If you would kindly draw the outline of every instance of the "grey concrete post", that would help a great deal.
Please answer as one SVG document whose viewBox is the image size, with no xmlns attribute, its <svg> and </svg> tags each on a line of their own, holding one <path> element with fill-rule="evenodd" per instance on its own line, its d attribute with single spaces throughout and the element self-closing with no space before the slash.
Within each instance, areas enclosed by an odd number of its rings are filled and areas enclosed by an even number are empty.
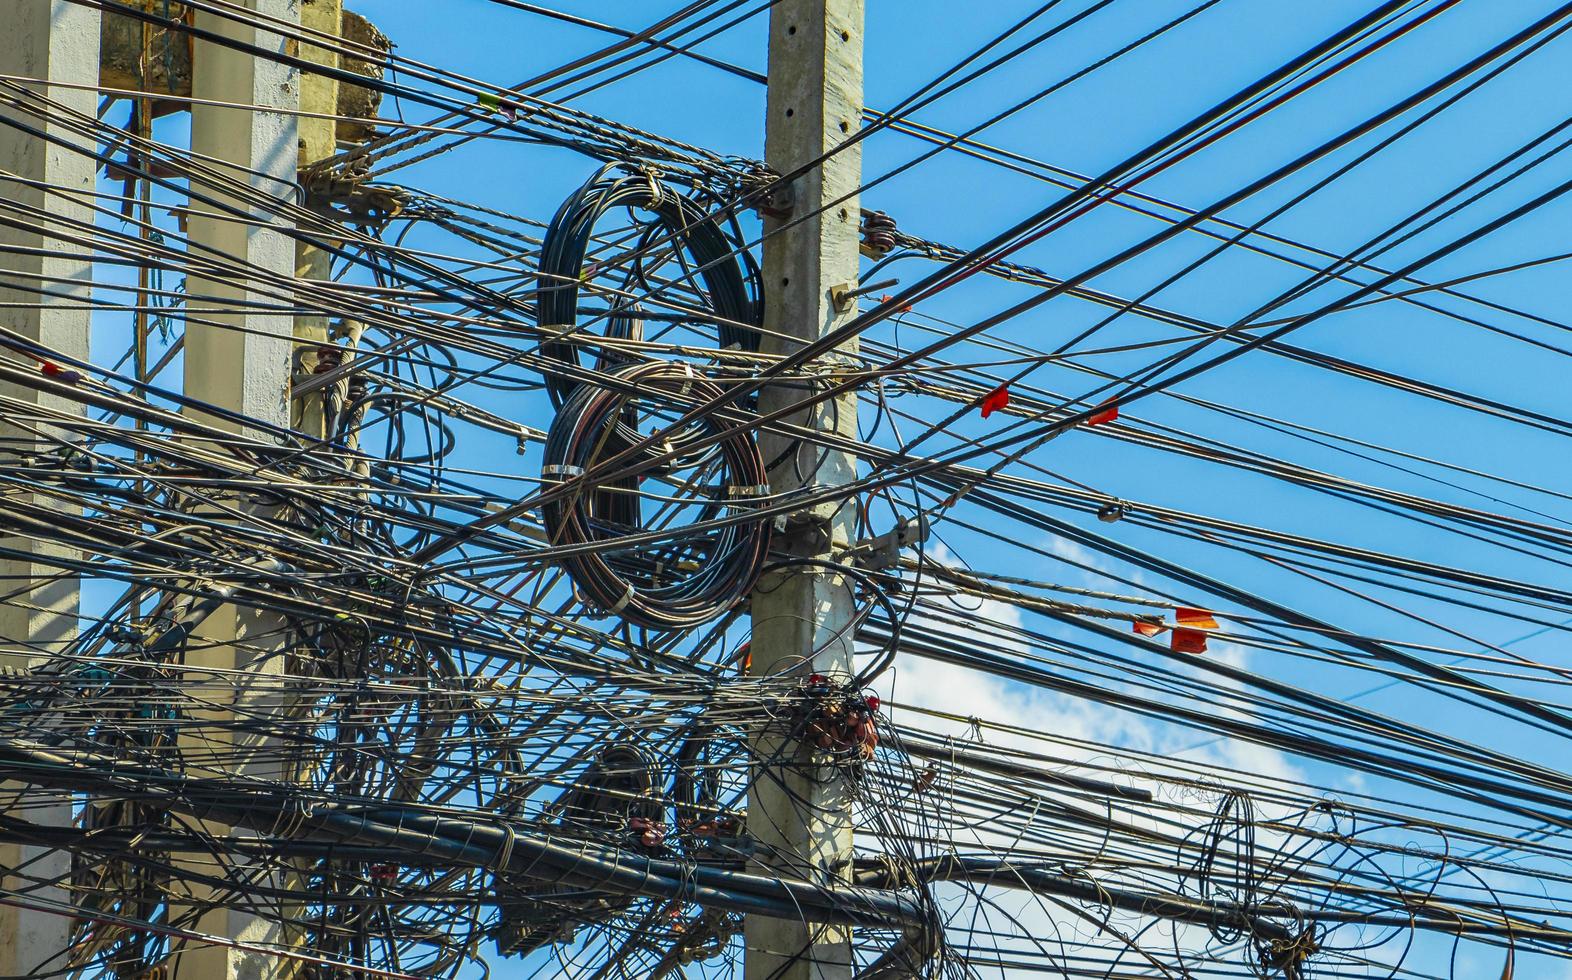
<svg viewBox="0 0 1572 980">
<path fill-rule="evenodd" d="M 851 135 L 861 120 L 863 0 L 781 0 L 771 9 L 766 163 L 785 174 L 818 158 Z M 860 150 L 854 147 L 838 153 L 793 182 L 785 217 L 767 217 L 763 261 L 766 352 L 787 353 L 841 325 L 851 314 L 837 310 L 831 290 L 857 280 L 859 207 L 855 196 L 820 213 L 828 203 L 855 191 L 861 180 Z M 755 772 L 747 824 L 764 855 L 762 871 L 821 880 L 851 857 L 852 831 L 848 782 L 822 770 L 812 780 L 792 768 L 767 766 Z M 767 575 L 753 597 L 752 671 L 849 675 L 852 664 L 851 637 L 836 638 L 854 611 L 850 583 L 842 577 L 818 570 L 795 568 Z M 851 977 L 850 930 L 793 920 L 749 916 L 745 926 L 747 980 L 838 980 Z M 850 454 L 765 435 L 760 444 L 767 462 L 787 454 L 770 472 L 771 491 L 778 493 L 804 485 L 833 486 L 854 480 L 857 460 Z M 828 505 L 794 520 L 784 546 L 804 556 L 827 557 L 846 546 L 854 527 L 852 507 Z M 856 437 L 856 396 L 847 395 L 798 413 L 791 422 Z M 770 411 L 809 394 L 804 388 L 781 384 L 761 392 L 760 411 Z M 810 761 L 800 748 L 765 738 L 754 745 L 758 758 Z"/>
</svg>

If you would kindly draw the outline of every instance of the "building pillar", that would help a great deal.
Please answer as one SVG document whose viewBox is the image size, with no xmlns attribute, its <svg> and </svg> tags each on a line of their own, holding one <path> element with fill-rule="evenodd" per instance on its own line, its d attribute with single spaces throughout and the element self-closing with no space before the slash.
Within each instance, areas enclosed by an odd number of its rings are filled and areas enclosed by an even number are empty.
<svg viewBox="0 0 1572 980">
<path fill-rule="evenodd" d="M 295 277 L 297 256 L 291 225 L 257 202 L 203 186 L 202 191 L 242 210 L 245 220 L 215 211 L 212 206 L 194 199 L 188 227 L 193 251 L 209 250 L 239 261 L 251 272 L 217 280 L 188 276 L 184 390 L 188 397 L 274 425 L 288 426 L 295 325 L 292 315 L 247 308 L 244 303 L 287 304 L 287 290 L 279 287 Z M 296 201 L 301 77 L 295 68 L 198 38 L 193 47 L 191 147 L 195 154 L 235 165 L 221 169 L 252 192 L 286 204 Z M 211 696 L 217 707 L 190 720 L 198 730 L 183 743 L 204 756 L 216 750 L 227 755 L 231 772 L 266 778 L 283 776 L 277 765 L 249 757 L 268 748 L 258 737 L 222 731 L 227 709 L 255 702 L 277 703 L 273 685 L 285 667 L 285 648 L 277 614 L 231 606 L 222 606 L 203 621 L 188 644 L 186 684 L 220 681 L 207 689 L 229 691 Z M 287 974 L 285 960 L 252 950 L 177 940 L 172 980 L 258 980 Z M 192 926 L 198 931 L 256 947 L 285 947 L 289 939 L 282 925 L 231 904 L 204 910 Z M 295 42 L 238 20 L 198 11 L 196 26 L 275 52 L 295 51 Z M 244 5 L 259 14 L 298 24 L 302 13 L 298 0 L 246 0 Z M 206 887 L 186 881 L 189 900 L 172 902 L 172 916 L 206 903 Z M 178 859 L 197 873 L 223 875 L 212 857 L 191 853 Z M 192 416 L 245 436 L 261 435 L 255 430 L 194 409 Z M 235 836 L 245 831 L 210 824 L 208 830 L 218 836 Z M 261 501 L 231 501 L 241 511 L 259 511 Z M 203 104 L 203 100 L 251 107 L 239 108 Z"/>
<path fill-rule="evenodd" d="M 45 232 L 0 227 L 0 301 L 30 305 L 0 308 L 0 323 L 60 355 L 86 360 L 89 347 L 91 262 L 73 254 L 82 250 L 55 241 Z M 0 560 L 0 667 L 26 668 L 58 654 L 77 637 L 80 576 L 61 567 L 79 556 L 78 552 L 26 536 L 0 536 L 0 546 L 22 554 Z M 90 143 L 80 152 L 70 147 L 84 142 L 54 118 L 0 105 L 0 199 L 47 211 L 64 219 L 93 220 L 86 195 L 94 189 L 97 170 Z M 96 86 L 99 72 L 99 11 L 65 0 L 7 0 L 0 30 L 0 73 L 62 83 Z M 69 942 L 71 919 L 66 913 L 0 906 L 0 976 L 24 975 L 44 964 L 59 969 Z M 0 409 L 0 439 L 28 441 L 40 453 L 56 449 L 55 437 L 73 438 L 68 427 L 37 423 L 53 413 L 81 416 L 79 402 L 0 381 L 0 396 L 25 403 L 5 402 Z M 71 869 L 69 852 L 4 844 L 0 848 L 0 885 L 8 891 L 25 886 L 24 879 L 3 874 L 16 868 L 35 878 L 65 877 Z M 0 783 L 0 811 L 24 802 L 23 818 L 64 827 L 71 822 L 70 794 Z M 96 110 L 96 92 L 41 84 L 28 87 L 91 118 Z M 65 905 L 70 898 L 63 888 L 49 887 L 30 893 L 40 903 Z M 29 125 L 66 141 L 65 147 L 23 132 L 5 120 Z M 66 505 L 38 495 L 29 503 L 58 508 Z M 17 254 L 17 248 L 41 249 L 44 254 Z M 41 298 L 38 288 L 48 289 L 53 295 Z"/>
</svg>

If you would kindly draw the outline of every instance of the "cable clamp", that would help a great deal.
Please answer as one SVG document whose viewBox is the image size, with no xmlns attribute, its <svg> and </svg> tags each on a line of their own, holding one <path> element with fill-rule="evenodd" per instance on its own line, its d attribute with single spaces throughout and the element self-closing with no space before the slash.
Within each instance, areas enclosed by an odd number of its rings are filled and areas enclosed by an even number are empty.
<svg viewBox="0 0 1572 980">
<path fill-rule="evenodd" d="M 771 489 L 766 483 L 757 485 L 735 486 L 727 486 L 727 494 L 731 497 L 761 497 L 769 495 Z"/>
<path fill-rule="evenodd" d="M 867 570 L 874 571 L 891 567 L 897 562 L 901 551 L 927 539 L 930 532 L 930 525 L 926 514 L 919 514 L 914 518 L 904 518 L 889 531 L 870 539 L 860 541 L 847 550 L 842 559 L 850 561 Z"/>
<path fill-rule="evenodd" d="M 570 464 L 547 464 L 542 466 L 541 473 L 543 477 L 551 477 L 560 476 L 575 477 L 584 476 L 585 470 L 581 467 Z"/>
<path fill-rule="evenodd" d="M 653 167 L 644 169 L 644 174 L 647 180 L 650 192 L 650 199 L 644 206 L 645 210 L 655 211 L 664 203 L 665 189 L 659 178 L 661 174 L 659 170 Z"/>
</svg>

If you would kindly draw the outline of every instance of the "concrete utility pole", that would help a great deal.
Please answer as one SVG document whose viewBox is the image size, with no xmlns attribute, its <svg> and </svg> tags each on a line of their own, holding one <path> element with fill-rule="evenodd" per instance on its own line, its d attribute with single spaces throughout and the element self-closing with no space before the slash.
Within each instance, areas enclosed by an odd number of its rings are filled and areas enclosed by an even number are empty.
<svg viewBox="0 0 1572 980">
<path fill-rule="evenodd" d="M 185 335 L 184 392 L 196 399 L 280 426 L 290 424 L 289 389 L 295 325 L 290 315 L 257 310 L 244 304 L 285 305 L 298 259 L 290 225 L 256 204 L 217 194 L 248 213 L 249 221 L 218 214 L 205 204 L 194 204 L 188 228 L 194 251 L 206 247 L 239 259 L 255 270 L 253 278 L 187 279 L 189 320 Z M 193 152 L 234 165 L 229 176 L 276 200 L 294 201 L 299 154 L 300 75 L 276 61 L 198 39 L 193 48 L 191 144 Z M 268 748 L 249 735 L 227 735 L 221 728 L 230 711 L 252 702 L 251 710 L 278 710 L 276 680 L 285 668 L 278 616 L 225 605 L 204 620 L 188 647 L 185 683 L 210 689 L 219 705 L 207 715 L 214 727 L 197 733 L 192 748 L 201 758 L 226 739 L 241 771 L 264 777 L 280 777 L 276 764 L 246 763 L 245 757 Z M 187 943 L 174 962 L 174 980 L 272 977 L 285 972 L 279 959 L 239 947 Z M 222 901 L 197 919 L 196 930 L 249 945 L 280 946 L 289 940 L 281 927 Z M 234 19 L 199 11 L 196 25 L 275 52 L 286 51 L 285 38 Z M 299 24 L 299 0 L 246 0 L 245 6 L 260 15 Z M 195 873 L 223 875 L 210 856 L 182 856 Z M 205 889 L 193 882 L 189 901 L 200 907 L 209 896 Z M 235 426 L 204 414 L 201 420 L 234 430 Z M 241 835 L 239 829 L 212 827 L 216 835 Z M 171 900 L 172 914 L 184 912 L 185 901 Z M 241 509 L 255 509 L 254 501 L 237 501 Z M 202 99 L 246 108 L 202 104 Z"/>
<path fill-rule="evenodd" d="M 763 262 L 765 306 L 763 350 L 787 354 L 839 327 L 855 311 L 838 309 L 831 291 L 856 281 L 858 272 L 860 149 L 852 146 L 802 175 L 771 206 L 782 216 L 766 217 Z M 766 162 L 776 172 L 786 174 L 814 161 L 853 134 L 861 119 L 863 0 L 780 0 L 771 9 Z M 821 881 L 851 859 L 852 838 L 849 783 L 826 768 L 810 779 L 770 760 L 811 764 L 807 749 L 763 738 L 754 748 L 763 765 L 755 772 L 748 813 L 748 831 L 758 841 L 764 872 Z M 816 672 L 845 680 L 852 670 L 852 637 L 839 635 L 854 612 L 850 581 L 826 570 L 797 567 L 766 575 L 753 596 L 752 671 L 756 674 Z M 849 929 L 752 915 L 745 922 L 745 980 L 840 980 L 851 977 L 851 937 Z M 771 492 L 846 484 L 856 478 L 855 456 L 765 435 L 760 444 L 767 463 L 786 456 L 770 470 Z M 829 504 L 792 520 L 783 546 L 800 556 L 827 558 L 846 548 L 855 529 L 853 508 Z M 847 394 L 790 417 L 795 424 L 856 438 L 856 395 Z M 770 411 L 811 394 L 806 388 L 778 384 L 760 393 L 760 411 Z"/>
<path fill-rule="evenodd" d="M 75 246 L 64 244 L 46 232 L 0 227 L 0 245 L 44 250 L 42 255 L 0 251 L 0 302 L 20 304 L 0 311 L 0 323 L 49 349 L 83 360 L 88 356 L 91 265 Z M 76 636 L 80 578 L 59 568 L 77 553 L 29 535 L 0 536 L 0 546 L 27 556 L 0 560 L 0 665 L 22 669 L 57 654 Z M 0 122 L 0 198 L 66 219 L 93 221 L 86 194 L 94 189 L 96 166 L 89 141 L 81 153 L 68 147 L 85 143 L 57 118 L 20 111 L 0 100 L 0 114 L 66 141 L 68 146 L 57 145 Z M 65 0 L 9 0 L 0 19 L 0 73 L 77 85 L 96 86 L 99 72 L 99 11 Z M 0 976 L 23 976 L 66 950 L 71 919 L 60 911 L 39 911 L 0 905 Z M 0 416 L 17 424 L 0 424 L 0 438 L 34 443 L 42 452 L 52 448 L 46 438 L 36 438 L 36 411 L 80 415 L 81 404 L 0 382 Z M 54 806 L 41 806 L 52 794 L 11 783 L 0 785 L 0 811 L 9 810 L 24 793 L 28 820 L 69 827 L 72 813 L 68 794 L 54 794 Z M 70 858 L 67 852 L 0 844 L 0 871 L 23 869 L 27 875 L 46 879 L 69 874 Z M 96 92 L 89 88 L 51 87 L 38 91 L 92 119 L 96 108 Z M 65 903 L 66 891 L 53 887 L 30 891 L 30 897 L 42 903 Z M 7 891 L 28 888 L 23 880 L 6 875 L 0 883 Z M 30 502 L 48 507 L 63 506 L 41 495 Z M 46 231 L 65 231 L 45 220 Z M 40 297 L 39 287 L 54 295 Z"/>
</svg>

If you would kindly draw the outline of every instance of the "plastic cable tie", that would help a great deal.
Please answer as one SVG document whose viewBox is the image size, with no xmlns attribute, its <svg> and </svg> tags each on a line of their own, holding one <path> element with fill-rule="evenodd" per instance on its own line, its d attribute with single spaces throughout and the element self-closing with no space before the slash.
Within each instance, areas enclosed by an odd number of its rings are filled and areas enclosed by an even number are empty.
<svg viewBox="0 0 1572 980">
<path fill-rule="evenodd" d="M 691 364 L 685 361 L 680 362 L 683 369 L 684 378 L 679 394 L 685 396 L 689 394 L 694 380 L 694 373 Z"/>
<path fill-rule="evenodd" d="M 609 611 L 613 614 L 620 614 L 627 606 L 631 601 L 634 595 L 634 591 L 633 587 L 629 586 L 621 597 L 610 607 Z"/>
<path fill-rule="evenodd" d="M 570 464 L 547 464 L 542 467 L 542 477 L 563 475 L 571 477 L 576 477 L 584 475 L 585 471 L 582 467 Z"/>
<path fill-rule="evenodd" d="M 761 484 L 759 485 L 737 486 L 731 486 L 727 488 L 729 496 L 738 497 L 759 497 L 769 495 L 770 489 L 768 485 Z"/>
</svg>

